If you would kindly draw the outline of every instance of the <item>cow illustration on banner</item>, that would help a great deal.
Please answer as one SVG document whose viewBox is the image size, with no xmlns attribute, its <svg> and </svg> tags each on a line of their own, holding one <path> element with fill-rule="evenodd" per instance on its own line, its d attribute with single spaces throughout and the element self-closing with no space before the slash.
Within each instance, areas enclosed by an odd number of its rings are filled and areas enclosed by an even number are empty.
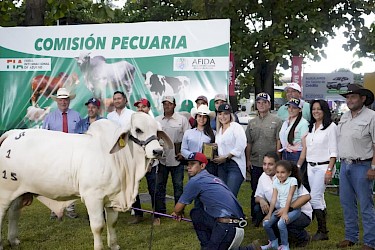
<svg viewBox="0 0 375 250">
<path fill-rule="evenodd" d="M 104 105 L 102 112 L 104 116 L 113 109 L 112 100 L 113 91 L 121 90 L 127 95 L 129 108 L 134 109 L 132 104 L 142 97 L 150 100 L 154 117 L 162 112 L 161 98 L 165 95 L 174 96 L 177 104 L 176 111 L 190 112 L 196 97 L 203 94 L 212 100 L 216 93 L 228 93 L 230 20 L 217 20 L 166 22 L 151 22 L 124 24 L 108 24 L 65 26 L 0 28 L 0 134 L 10 129 L 19 128 L 39 128 L 46 114 L 57 108 L 50 96 L 55 94 L 58 88 L 63 87 L 77 94 L 70 106 L 84 117 L 87 113 L 84 103 L 90 97 L 100 98 Z"/>
</svg>

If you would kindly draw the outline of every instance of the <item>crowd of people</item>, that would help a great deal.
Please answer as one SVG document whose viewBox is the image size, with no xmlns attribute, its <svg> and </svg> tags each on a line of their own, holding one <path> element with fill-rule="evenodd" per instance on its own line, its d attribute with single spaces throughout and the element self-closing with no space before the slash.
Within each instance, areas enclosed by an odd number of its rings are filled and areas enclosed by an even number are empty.
<svg viewBox="0 0 375 250">
<path fill-rule="evenodd" d="M 326 203 L 324 196 L 326 185 L 331 183 L 337 159 L 341 162 L 339 194 L 344 216 L 345 232 L 344 240 L 337 244 L 337 248 L 347 248 L 359 242 L 359 220 L 357 203 L 359 203 L 363 227 L 363 239 L 362 250 L 375 250 L 375 214 L 373 198 L 373 185 L 375 177 L 375 112 L 367 107 L 373 103 L 374 97 L 373 93 L 359 85 L 351 84 L 344 95 L 349 109 L 337 124 L 332 121 L 329 106 L 325 100 L 314 100 L 309 103 L 301 99 L 301 89 L 298 84 L 292 83 L 285 88 L 287 103 L 280 108 L 277 114 L 270 113 L 271 97 L 266 93 L 259 93 L 256 97 L 257 116 L 249 122 L 245 132 L 239 123 L 225 94 L 218 94 L 214 97 L 215 111 L 209 111 L 207 97 L 199 96 L 196 100 L 197 107 L 191 110 L 190 120 L 175 111 L 177 101 L 171 96 L 162 97 L 163 113 L 155 118 L 174 143 L 174 149 L 166 150 L 162 158 L 155 162 L 151 170 L 146 176 L 153 209 L 160 214 L 167 213 L 165 198 L 168 178 L 170 173 L 172 179 L 175 206 L 173 214 L 178 221 L 185 215 L 185 206 L 194 201 L 195 205 L 190 214 L 198 238 L 202 249 L 270 249 L 289 250 L 291 245 L 303 247 L 311 241 L 329 240 Z M 43 128 L 68 133 L 85 133 L 92 122 L 104 118 L 99 115 L 100 101 L 92 97 L 85 103 L 89 115 L 83 120 L 77 112 L 68 108 L 71 101 L 75 96 L 62 87 L 54 97 L 58 109 L 47 116 L 44 121 Z M 245 215 L 237 198 L 241 185 L 246 178 L 246 171 L 250 172 L 251 180 L 251 222 L 256 227 L 262 225 L 269 239 L 267 244 L 260 246 L 254 244 L 244 247 L 240 247 Z M 113 95 L 113 103 L 115 110 L 107 115 L 107 119 L 114 121 L 120 126 L 125 127 L 129 124 L 131 115 L 134 111 L 126 107 L 128 98 L 122 91 L 116 91 Z M 139 112 L 150 113 L 150 102 L 143 98 L 133 104 Z M 313 218 L 317 219 L 318 231 L 311 237 L 305 229 L 311 222 Z M 144 219 L 141 210 L 135 209 L 135 217 L 129 224 L 140 223 Z M 210 144 L 216 154 L 207 158 L 203 149 L 205 144 Z M 72 218 L 78 217 L 73 204 L 67 208 L 66 215 Z M 184 189 L 183 184 L 185 165 L 190 179 Z M 153 225 L 161 225 L 160 216 L 155 214 L 153 218 Z M 141 208 L 139 195 L 132 207 Z M 52 212 L 51 219 L 56 216 Z"/>
</svg>

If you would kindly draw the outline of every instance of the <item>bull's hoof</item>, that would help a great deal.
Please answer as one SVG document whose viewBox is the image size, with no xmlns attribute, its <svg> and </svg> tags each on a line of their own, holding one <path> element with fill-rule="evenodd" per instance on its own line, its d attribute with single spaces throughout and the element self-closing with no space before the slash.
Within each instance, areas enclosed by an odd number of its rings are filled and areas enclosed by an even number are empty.
<svg viewBox="0 0 375 250">
<path fill-rule="evenodd" d="M 111 250 L 120 250 L 121 249 L 119 245 L 114 245 L 116 246 L 111 246 Z"/>
<path fill-rule="evenodd" d="M 21 243 L 19 239 L 17 238 L 16 238 L 12 240 L 8 240 L 10 245 L 12 249 L 15 248 L 17 248 L 20 244 Z"/>
</svg>

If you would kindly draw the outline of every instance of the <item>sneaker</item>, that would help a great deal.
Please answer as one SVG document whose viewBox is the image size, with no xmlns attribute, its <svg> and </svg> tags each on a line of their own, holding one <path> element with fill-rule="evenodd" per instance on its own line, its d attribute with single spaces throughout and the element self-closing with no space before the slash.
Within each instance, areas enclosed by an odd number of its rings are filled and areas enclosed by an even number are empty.
<svg viewBox="0 0 375 250">
<path fill-rule="evenodd" d="M 276 249 L 281 250 L 290 250 L 289 245 L 290 244 L 286 245 L 281 245 Z"/>
<path fill-rule="evenodd" d="M 52 210 L 50 214 L 50 219 L 53 220 L 57 219 L 58 217 Z"/>
<path fill-rule="evenodd" d="M 78 214 L 73 210 L 74 211 L 66 211 L 66 216 L 72 219 L 78 218 Z"/>
<path fill-rule="evenodd" d="M 344 240 L 336 244 L 337 248 L 345 248 L 350 247 L 354 245 L 355 245 L 355 243 L 348 240 Z"/>
<path fill-rule="evenodd" d="M 160 218 L 154 218 L 153 223 L 154 226 L 160 226 L 161 222 L 160 223 Z"/>
<path fill-rule="evenodd" d="M 278 239 L 277 239 L 273 241 L 268 241 L 268 244 L 266 245 L 261 246 L 261 249 L 264 250 L 278 249 Z"/>
<path fill-rule="evenodd" d="M 143 217 L 141 216 L 139 216 L 135 215 L 134 218 L 129 221 L 128 224 L 137 224 L 143 221 Z"/>
</svg>

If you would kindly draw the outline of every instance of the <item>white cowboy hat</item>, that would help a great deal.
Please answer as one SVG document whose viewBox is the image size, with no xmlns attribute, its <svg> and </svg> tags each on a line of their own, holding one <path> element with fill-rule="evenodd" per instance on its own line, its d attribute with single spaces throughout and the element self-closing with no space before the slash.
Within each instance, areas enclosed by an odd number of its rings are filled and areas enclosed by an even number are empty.
<svg viewBox="0 0 375 250">
<path fill-rule="evenodd" d="M 51 96 L 51 97 L 55 102 L 58 99 L 64 99 L 69 98 L 70 100 L 74 99 L 76 95 L 72 93 L 71 93 L 65 88 L 59 88 L 57 92 L 56 96 Z"/>
<path fill-rule="evenodd" d="M 210 111 L 207 105 L 202 105 L 204 104 L 200 105 L 198 109 L 194 108 L 191 109 L 191 115 L 194 119 L 198 113 L 200 115 L 205 115 L 210 117 L 210 119 L 213 119 L 215 117 L 215 113 L 212 111 Z"/>
</svg>

